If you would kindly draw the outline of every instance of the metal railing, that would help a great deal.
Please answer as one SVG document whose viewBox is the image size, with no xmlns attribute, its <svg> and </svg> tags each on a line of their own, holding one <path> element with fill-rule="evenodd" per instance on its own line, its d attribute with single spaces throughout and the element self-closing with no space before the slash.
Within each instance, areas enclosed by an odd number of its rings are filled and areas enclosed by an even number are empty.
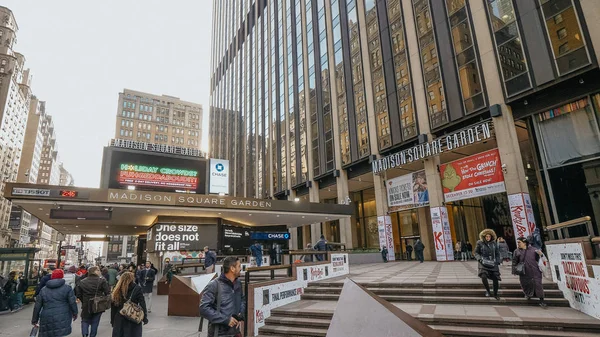
<svg viewBox="0 0 600 337">
<path fill-rule="evenodd" d="M 560 240 L 571 237 L 569 231 L 570 228 L 581 226 L 585 226 L 587 233 L 586 235 L 595 236 L 591 218 L 590 216 L 583 217 L 556 224 L 545 227 L 545 231 L 549 233 L 551 240 Z"/>
</svg>

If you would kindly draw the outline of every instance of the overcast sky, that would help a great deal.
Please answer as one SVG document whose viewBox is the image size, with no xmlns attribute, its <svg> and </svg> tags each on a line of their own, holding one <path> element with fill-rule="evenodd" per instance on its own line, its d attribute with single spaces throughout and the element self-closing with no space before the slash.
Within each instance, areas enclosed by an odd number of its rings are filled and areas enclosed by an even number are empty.
<svg viewBox="0 0 600 337">
<path fill-rule="evenodd" d="M 92 1 L 70 0 L 51 1 L 43 0 L 2 0 L 0 4 L 13 10 L 19 28 L 15 50 L 23 54 L 33 76 L 32 91 L 40 100 L 46 101 L 46 111 L 53 116 L 60 158 L 74 177 L 76 186 L 95 187 L 99 186 L 102 149 L 114 136 L 119 92 L 126 88 L 157 94 L 166 94 L 204 105 L 203 149 L 207 146 L 210 66 L 210 52 L 212 0 L 112 0 Z"/>
</svg>

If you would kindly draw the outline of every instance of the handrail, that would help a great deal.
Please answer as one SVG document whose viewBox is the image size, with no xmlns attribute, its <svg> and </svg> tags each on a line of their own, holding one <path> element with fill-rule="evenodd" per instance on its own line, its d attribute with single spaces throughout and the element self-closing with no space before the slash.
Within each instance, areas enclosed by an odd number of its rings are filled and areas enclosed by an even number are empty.
<svg viewBox="0 0 600 337">
<path fill-rule="evenodd" d="M 591 221 L 591 217 L 590 216 L 586 216 L 584 217 L 583 217 L 571 220 L 556 224 L 548 226 L 547 226 L 545 230 L 548 231 L 555 230 L 568 227 L 575 225 L 580 225 L 584 223 L 584 222 Z"/>
</svg>

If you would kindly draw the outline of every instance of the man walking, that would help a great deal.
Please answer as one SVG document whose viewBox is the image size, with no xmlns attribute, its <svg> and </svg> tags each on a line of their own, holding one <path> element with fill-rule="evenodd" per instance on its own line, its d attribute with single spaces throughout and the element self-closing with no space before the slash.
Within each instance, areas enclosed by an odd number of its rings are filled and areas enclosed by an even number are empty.
<svg viewBox="0 0 600 337">
<path fill-rule="evenodd" d="M 408 261 L 412 261 L 412 253 L 413 249 L 412 245 L 408 244 L 407 243 L 406 249 L 407 255 L 407 259 Z"/>
<path fill-rule="evenodd" d="M 115 264 L 112 264 L 108 270 L 108 283 L 111 288 L 111 289 L 116 285 L 117 279 L 117 277 L 116 279 L 118 273 L 117 268 Z"/>
<path fill-rule="evenodd" d="M 210 250 L 208 246 L 204 246 L 205 257 L 204 262 L 206 273 L 210 273 L 214 272 L 214 268 L 216 261 L 216 253 Z"/>
<path fill-rule="evenodd" d="M 327 251 L 327 242 L 325 239 L 324 235 L 321 235 L 319 240 L 314 247 L 317 251 Z M 324 261 L 326 255 L 320 254 L 318 255 L 317 256 L 317 260 L 320 261 Z"/>
<path fill-rule="evenodd" d="M 421 241 L 419 240 L 421 239 L 417 239 L 417 240 L 414 247 L 415 254 L 417 259 L 422 263 L 424 262 L 424 258 L 423 253 L 425 247 Z"/>
<path fill-rule="evenodd" d="M 17 298 L 16 300 L 18 308 L 23 306 L 24 293 L 26 292 L 28 286 L 28 282 L 26 278 L 23 273 L 24 272 L 19 272 L 17 284 Z"/>
<path fill-rule="evenodd" d="M 200 307 L 200 312 L 201 316 L 209 321 L 207 336 L 237 336 L 241 334 L 241 323 L 244 319 L 246 304 L 242 294 L 242 288 L 241 283 L 238 279 L 241 271 L 241 263 L 237 257 L 229 256 L 223 260 L 223 271 L 219 278 L 211 281 L 205 289 L 202 296 Z"/>
<path fill-rule="evenodd" d="M 153 286 L 156 274 L 154 270 L 151 267 L 151 262 L 146 261 L 145 265 L 145 269 L 140 272 L 140 283 L 146 304 L 147 312 L 151 314 L 152 302 L 152 298 Z"/>
<path fill-rule="evenodd" d="M 254 242 L 256 243 L 250 248 L 253 257 L 254 256 L 255 258 L 257 267 L 261 267 L 262 265 L 262 256 L 263 250 L 262 252 L 262 247 L 258 242 Z"/>
<path fill-rule="evenodd" d="M 94 313 L 92 303 L 94 296 L 105 296 L 110 294 L 110 289 L 107 280 L 102 277 L 99 267 L 94 266 L 89 269 L 86 278 L 80 281 L 76 288 L 76 296 L 81 302 L 81 326 L 82 336 L 96 337 L 101 316 L 103 312 Z"/>
</svg>

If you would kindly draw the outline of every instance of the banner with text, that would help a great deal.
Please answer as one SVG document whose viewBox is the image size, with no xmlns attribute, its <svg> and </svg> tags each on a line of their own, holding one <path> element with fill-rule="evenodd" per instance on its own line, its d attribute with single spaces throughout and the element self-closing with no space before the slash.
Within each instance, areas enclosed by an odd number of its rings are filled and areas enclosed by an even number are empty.
<svg viewBox="0 0 600 337">
<path fill-rule="evenodd" d="M 497 149 L 494 149 L 445 164 L 440 165 L 440 171 L 445 201 L 448 202 L 472 198 L 506 191 L 504 182 L 499 153 Z"/>
<path fill-rule="evenodd" d="M 448 215 L 446 207 L 431 207 L 430 209 L 433 232 L 436 255 L 436 261 L 450 261 L 454 260 L 454 257 L 452 245 L 452 240 Z"/>
<path fill-rule="evenodd" d="M 387 256 L 389 262 L 395 260 L 394 247 L 394 243 L 392 225 L 390 216 L 378 216 L 377 221 L 378 219 L 378 232 L 379 236 L 380 250 L 385 246 L 388 250 Z"/>
<path fill-rule="evenodd" d="M 386 181 L 386 185 L 389 211 L 391 212 L 425 206 L 429 205 L 429 198 L 426 175 L 424 170 L 397 177 Z"/>
<path fill-rule="evenodd" d="M 600 319 L 600 279 L 596 273 L 596 278 L 590 277 L 584 251 L 581 243 L 565 243 L 553 244 L 551 243 L 546 245 L 549 261 L 551 268 L 553 280 L 557 284 L 565 297 L 569 302 L 570 306 L 597 319 Z M 596 269 L 592 269 L 595 273 Z"/>
<path fill-rule="evenodd" d="M 508 196 L 511 218 L 515 235 L 515 240 L 520 237 L 528 237 L 532 234 L 536 227 L 536 224 L 530 197 L 528 193 L 515 193 Z"/>
</svg>

